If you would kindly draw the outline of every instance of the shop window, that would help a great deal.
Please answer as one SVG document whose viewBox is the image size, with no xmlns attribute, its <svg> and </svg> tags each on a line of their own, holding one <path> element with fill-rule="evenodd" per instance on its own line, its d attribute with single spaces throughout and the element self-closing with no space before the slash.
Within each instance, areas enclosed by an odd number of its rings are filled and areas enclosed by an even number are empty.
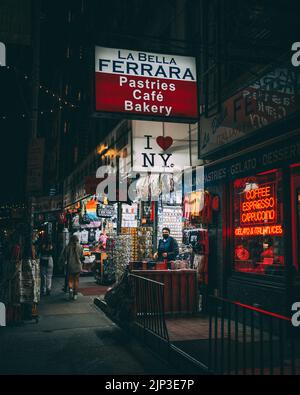
<svg viewBox="0 0 300 395">
<path fill-rule="evenodd" d="M 233 199 L 233 227 L 234 249 L 234 270 L 240 272 L 254 273 L 265 275 L 283 275 L 284 271 L 284 253 L 282 203 L 282 180 L 281 171 L 274 170 L 270 172 L 264 173 L 251 177 L 235 180 L 234 184 Z"/>
<path fill-rule="evenodd" d="M 291 203 L 292 225 L 292 245 L 293 265 L 294 271 L 299 273 L 300 269 L 300 236 L 300 164 L 296 165 L 293 165 L 291 169 Z"/>
</svg>

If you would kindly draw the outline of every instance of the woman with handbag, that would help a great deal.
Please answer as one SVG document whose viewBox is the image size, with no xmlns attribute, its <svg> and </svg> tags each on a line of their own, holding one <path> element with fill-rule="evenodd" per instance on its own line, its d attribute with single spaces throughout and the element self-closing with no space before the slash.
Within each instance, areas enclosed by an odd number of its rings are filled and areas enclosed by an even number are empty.
<svg viewBox="0 0 300 395">
<path fill-rule="evenodd" d="M 67 264 L 68 281 L 69 293 L 69 300 L 77 300 L 78 289 L 79 285 L 79 280 L 80 274 L 82 270 L 82 264 L 84 260 L 83 253 L 83 247 L 79 244 L 79 240 L 77 236 L 73 235 L 70 239 L 70 241 L 64 252 L 65 256 L 65 260 Z"/>
</svg>

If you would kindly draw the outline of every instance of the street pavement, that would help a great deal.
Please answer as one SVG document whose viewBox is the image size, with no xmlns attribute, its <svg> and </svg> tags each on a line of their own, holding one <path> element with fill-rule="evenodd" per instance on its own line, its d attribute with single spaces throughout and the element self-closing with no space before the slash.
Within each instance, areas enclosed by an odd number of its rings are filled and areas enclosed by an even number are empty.
<svg viewBox="0 0 300 395">
<path fill-rule="evenodd" d="M 39 306 L 40 319 L 38 323 L 34 322 L 27 322 L 18 326 L 0 328 L 0 375 L 8 374 L 37 375 L 45 374 L 52 375 L 136 375 L 175 374 L 171 367 L 155 355 L 134 338 L 128 335 L 106 317 L 104 313 L 93 304 L 94 297 L 79 295 L 78 301 L 68 301 L 65 294 L 61 290 L 63 283 L 62 278 L 56 278 L 51 296 L 43 297 Z M 89 286 L 94 281 L 92 277 L 82 278 L 80 287 Z"/>
</svg>

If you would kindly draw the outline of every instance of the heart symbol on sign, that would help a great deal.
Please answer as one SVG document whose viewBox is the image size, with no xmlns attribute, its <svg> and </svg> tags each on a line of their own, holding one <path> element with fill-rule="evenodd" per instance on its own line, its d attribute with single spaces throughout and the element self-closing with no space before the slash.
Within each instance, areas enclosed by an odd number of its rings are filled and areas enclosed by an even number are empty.
<svg viewBox="0 0 300 395">
<path fill-rule="evenodd" d="M 170 137 L 159 136 L 156 140 L 157 143 L 163 151 L 165 151 L 170 147 L 171 147 L 173 143 L 173 139 Z"/>
</svg>

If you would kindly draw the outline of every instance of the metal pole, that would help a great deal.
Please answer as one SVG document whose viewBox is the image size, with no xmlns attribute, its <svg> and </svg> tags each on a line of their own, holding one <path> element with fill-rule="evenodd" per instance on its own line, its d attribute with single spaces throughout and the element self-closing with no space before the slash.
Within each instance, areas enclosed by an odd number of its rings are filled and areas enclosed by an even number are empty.
<svg viewBox="0 0 300 395">
<path fill-rule="evenodd" d="M 33 30 L 32 47 L 33 51 L 32 68 L 32 92 L 31 115 L 31 126 L 29 144 L 29 148 L 36 137 L 37 139 L 38 123 L 38 106 L 39 100 L 40 78 L 40 22 L 41 0 L 34 0 L 32 4 Z M 32 196 L 28 196 L 28 212 L 29 218 L 28 222 L 30 226 L 31 238 L 33 234 L 34 220 L 34 202 L 35 198 Z"/>
<path fill-rule="evenodd" d="M 31 131 L 31 138 L 33 139 L 37 137 L 38 125 L 38 108 L 39 100 L 40 78 L 40 26 L 41 0 L 34 0 L 33 3 L 33 53 L 32 76 L 32 87 L 33 85 L 32 94 L 32 108 Z"/>
</svg>

